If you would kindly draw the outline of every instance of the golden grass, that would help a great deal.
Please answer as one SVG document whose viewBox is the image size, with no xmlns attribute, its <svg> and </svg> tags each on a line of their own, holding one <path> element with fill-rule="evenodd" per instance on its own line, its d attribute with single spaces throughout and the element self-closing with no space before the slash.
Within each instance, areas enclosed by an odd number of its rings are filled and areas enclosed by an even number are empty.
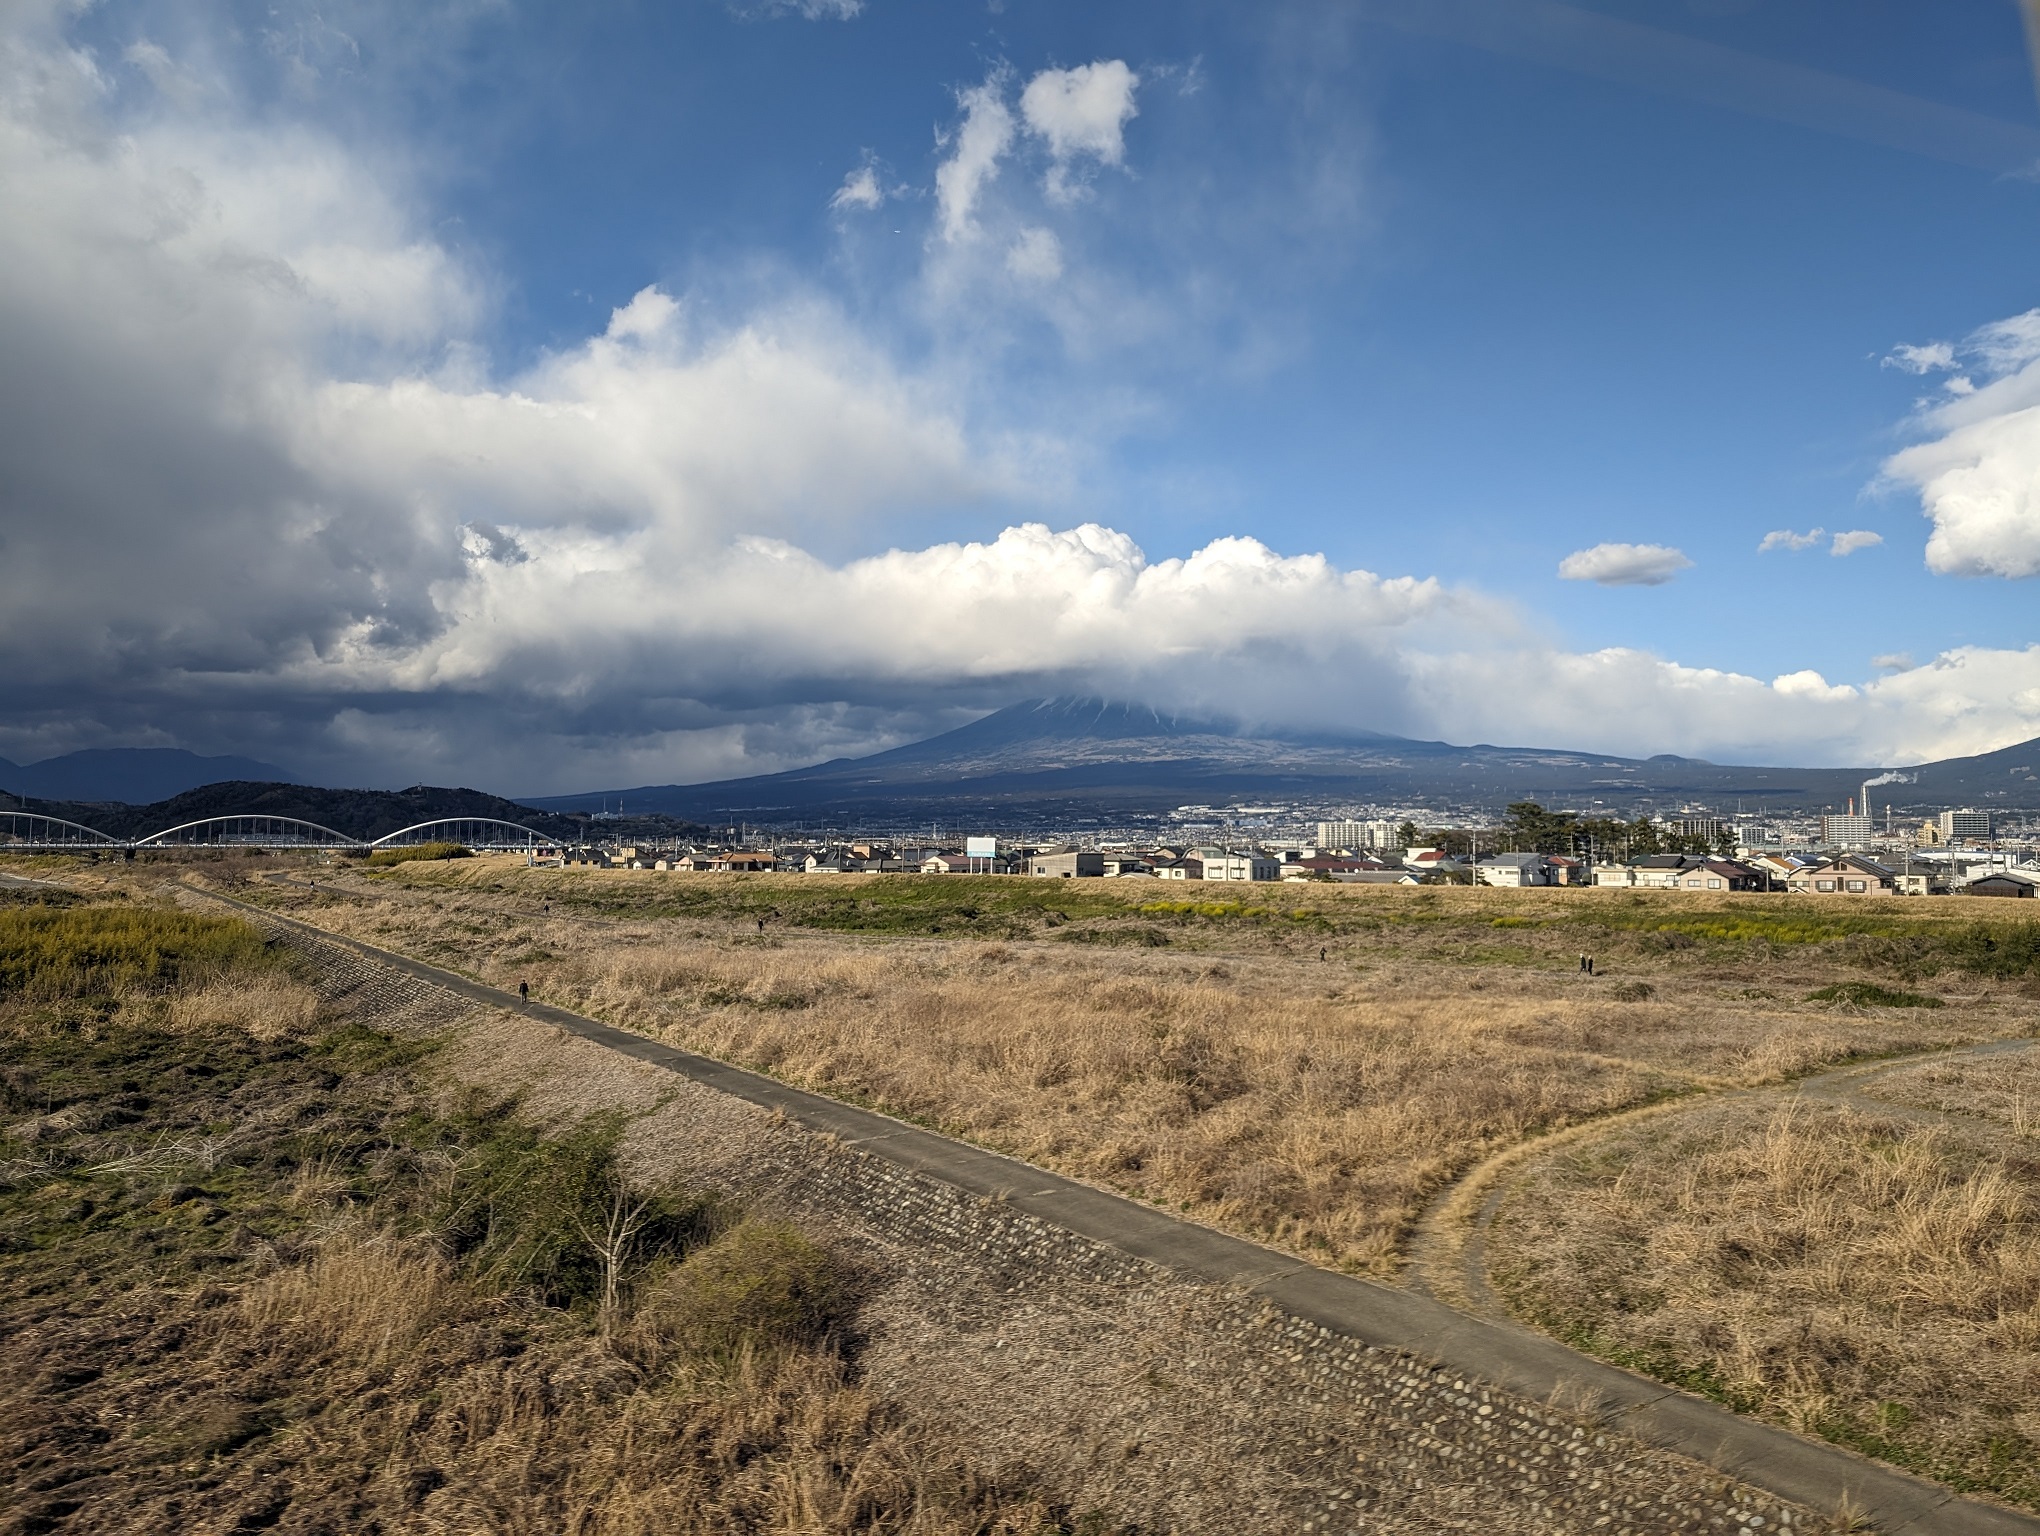
<svg viewBox="0 0 2040 1536">
<path fill-rule="evenodd" d="M 206 978 L 198 985 L 179 991 L 167 1000 L 166 1014 L 169 1027 L 183 1032 L 218 1027 L 242 1031 L 261 1041 L 306 1033 L 312 1029 L 320 1007 L 317 991 L 307 983 L 282 971 L 267 971 L 254 974 Z"/>
<path fill-rule="evenodd" d="M 1239 917 L 1186 917 L 1165 947 L 1115 945 L 1114 932 L 1152 927 L 1154 890 L 1120 895 L 1096 880 L 1068 900 L 1122 905 L 1124 918 L 1089 917 L 1080 945 L 1059 925 L 995 942 L 939 934 L 806 932 L 768 914 L 840 885 L 835 879 L 594 872 L 595 907 L 542 893 L 583 890 L 580 873 L 547 874 L 480 859 L 339 888 L 323 882 L 314 920 L 541 996 L 825 1092 L 867 1103 L 1351 1269 L 1392 1274 L 1424 1204 L 1457 1173 L 1521 1138 L 1700 1087 L 1773 1082 L 1832 1062 L 2023 1029 L 2013 1010 L 1987 1000 L 1931 1012 L 1807 1004 L 1809 989 L 1859 974 L 1846 936 L 1828 945 L 1706 944 L 1654 931 L 1595 930 L 1601 981 L 1578 976 L 1579 931 L 1553 919 L 1573 910 L 1656 911 L 1623 893 L 1254 889 L 1251 901 L 1336 915 L 1333 934 Z M 680 916 L 617 916 L 614 903 L 687 890 L 742 893 L 743 903 Z M 924 903 L 940 877 L 879 877 L 851 886 Z M 1649 1001 L 1620 990 L 1648 977 Z"/>
<path fill-rule="evenodd" d="M 2040 1350 L 2040 1162 L 1990 1135 L 1787 1100 L 1785 1106 L 1723 1105 L 1638 1125 L 1551 1157 L 1512 1192 L 1489 1239 L 1490 1276 L 1517 1309 L 1547 1327 L 1617 1359 L 1966 1488 L 2040 1506 L 2040 1420 L 2033 1415 Z"/>
<path fill-rule="evenodd" d="M 356 1025 L 315 1032 L 316 998 L 288 975 L 243 956 L 243 964 L 119 979 L 101 1011 L 70 1020 L 35 1002 L 0 1005 L 0 1223 L 11 1235 L 0 1258 L 0 1503 L 7 1528 L 139 1532 L 262 1529 L 647 1535 L 670 1532 L 1051 1536 L 1070 1527 L 1021 1470 L 985 1466 L 954 1433 L 918 1422 L 862 1387 L 843 1339 L 855 1334 L 858 1296 L 839 1283 L 838 1259 L 791 1228 L 750 1221 L 619 1259 L 598 1330 L 582 1306 L 549 1303 L 538 1285 L 495 1275 L 478 1258 L 511 1224 L 554 1220 L 569 1245 L 590 1240 L 551 1198 L 591 1152 L 539 1154 L 535 1130 L 497 1108 L 447 1120 L 407 1069 L 417 1049 Z M 104 984 L 105 928 L 83 925 L 93 964 L 42 970 Z"/>
<path fill-rule="evenodd" d="M 1039 1501 L 971 1468 L 954 1446 L 912 1426 L 856 1385 L 844 1360 L 830 1347 L 743 1347 L 712 1360 L 689 1354 L 649 1322 L 607 1349 L 556 1314 L 518 1311 L 455 1276 L 426 1247 L 340 1232 L 310 1262 L 258 1280 L 215 1332 L 213 1368 L 231 1377 L 251 1371 L 250 1355 L 316 1383 L 317 1410 L 279 1433 L 270 1457 L 318 1488 L 317 1501 L 348 1511 L 347 1524 L 401 1531 L 571 1532 L 591 1536 L 742 1532 L 1026 1533 L 1059 1528 Z M 505 1322 L 523 1336 L 520 1349 L 502 1351 Z M 240 1344 L 251 1328 L 264 1343 L 251 1350 Z"/>
<path fill-rule="evenodd" d="M 2023 1051 L 2005 1057 L 1923 1064 L 1885 1074 L 1869 1091 L 1873 1098 L 1944 1112 L 1951 1112 L 2000 1125 L 2030 1151 L 2040 1152 L 2040 1053 Z"/>
</svg>

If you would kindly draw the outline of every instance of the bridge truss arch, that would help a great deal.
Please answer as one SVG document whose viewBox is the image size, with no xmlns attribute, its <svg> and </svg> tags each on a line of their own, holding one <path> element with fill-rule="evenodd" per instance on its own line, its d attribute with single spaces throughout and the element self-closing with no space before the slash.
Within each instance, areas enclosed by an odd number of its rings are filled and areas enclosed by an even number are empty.
<svg viewBox="0 0 2040 1536">
<path fill-rule="evenodd" d="M 438 842 L 457 843 L 468 848 L 495 851 L 530 851 L 561 846 L 557 839 L 526 826 L 497 819 L 468 817 L 439 819 L 405 828 L 374 840 L 367 845 L 371 850 L 392 849 Z"/>
<path fill-rule="evenodd" d="M 296 818 L 270 815 L 238 814 L 206 818 L 159 831 L 135 840 L 134 848 L 158 848 L 216 846 L 261 847 L 275 849 L 360 849 L 362 842 L 330 828 Z"/>
<path fill-rule="evenodd" d="M 49 816 L 23 811 L 0 811 L 0 847 L 20 849 L 89 849 L 126 847 L 125 841 L 81 824 Z"/>
</svg>

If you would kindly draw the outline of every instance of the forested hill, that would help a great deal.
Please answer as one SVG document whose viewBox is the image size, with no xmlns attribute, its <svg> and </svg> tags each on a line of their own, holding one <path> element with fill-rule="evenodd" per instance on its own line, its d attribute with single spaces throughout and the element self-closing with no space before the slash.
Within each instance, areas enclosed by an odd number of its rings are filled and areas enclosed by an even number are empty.
<svg viewBox="0 0 2040 1536">
<path fill-rule="evenodd" d="M 585 835 L 586 818 L 541 810 L 474 789 L 419 786 L 400 791 L 329 789 L 272 782 L 228 781 L 203 786 L 152 804 L 138 806 L 109 802 L 80 803 L 0 796 L 0 808 L 31 810 L 76 822 L 116 837 L 133 838 L 216 815 L 257 814 L 299 818 L 366 841 L 424 822 L 449 817 L 485 817 L 521 824 L 552 837 L 570 840 Z"/>
</svg>

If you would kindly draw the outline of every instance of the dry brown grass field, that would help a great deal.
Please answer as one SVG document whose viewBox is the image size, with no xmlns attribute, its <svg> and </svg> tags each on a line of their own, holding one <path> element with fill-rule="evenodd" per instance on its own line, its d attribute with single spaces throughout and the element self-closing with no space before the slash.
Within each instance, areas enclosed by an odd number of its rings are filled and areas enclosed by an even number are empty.
<svg viewBox="0 0 2040 1536">
<path fill-rule="evenodd" d="M 526 870 L 518 859 L 473 859 L 295 884 L 244 880 L 241 891 L 302 908 L 314 921 L 580 1010 L 816 1089 L 884 1109 L 1355 1271 L 1394 1276 L 1425 1203 L 1486 1154 L 1543 1131 L 1681 1094 L 1785 1079 L 1830 1063 L 2029 1032 L 2033 1003 L 1953 957 L 1983 903 L 1946 901 L 1815 907 L 1791 898 L 1690 898 L 1681 893 L 1171 885 L 1150 881 L 778 876 Z M 1879 981 L 1943 1006 L 1886 1007 L 1810 999 L 1813 992 Z M 1579 975 L 1579 954 L 1591 951 L 1599 975 Z"/>
<path fill-rule="evenodd" d="M 1930 1123 L 1789 1099 L 1777 1104 L 1734 1103 L 1624 1129 L 1546 1160 L 1509 1194 L 1490 1237 L 1490 1277 L 1520 1313 L 1583 1347 L 1952 1484 L 2040 1509 L 2040 1138 L 2000 1125 Z"/>
<path fill-rule="evenodd" d="M 860 1384 L 850 1346 L 860 1297 L 834 1255 L 797 1231 L 675 1193 L 626 1187 L 612 1127 L 598 1119 L 551 1135 L 434 1071 L 437 1044 L 328 1014 L 309 984 L 244 923 L 127 905 L 94 907 L 0 891 L 0 1531 L 567 1532 L 613 1536 L 675 1531 L 1054 1535 L 1072 1527 L 1018 1476 L 984 1471 L 953 1436 L 923 1427 Z M 604 1263 L 605 1214 L 647 1201 L 627 1266 Z"/>
<path fill-rule="evenodd" d="M 1498 1166 L 1499 1213 L 1484 1238 L 1487 1273 L 1516 1315 L 1618 1361 L 1975 1491 L 2040 1508 L 2040 1267 L 2031 1130 L 2040 1117 L 2040 1069 L 2018 1054 L 1971 1060 L 1935 1052 L 2040 1033 L 2040 945 L 2013 905 L 1956 899 L 1861 903 L 1660 893 L 1164 885 L 1154 882 L 710 875 L 524 869 L 520 860 L 482 858 L 366 871 L 231 859 L 70 873 L 139 889 L 170 877 L 205 881 L 341 931 L 822 1091 L 881 1108 L 1357 1272 L 1402 1279 L 1416 1235 L 1464 1175 Z M 1846 1064 L 1893 1063 L 1856 1101 L 1789 1105 L 1793 1085 Z"/>
</svg>

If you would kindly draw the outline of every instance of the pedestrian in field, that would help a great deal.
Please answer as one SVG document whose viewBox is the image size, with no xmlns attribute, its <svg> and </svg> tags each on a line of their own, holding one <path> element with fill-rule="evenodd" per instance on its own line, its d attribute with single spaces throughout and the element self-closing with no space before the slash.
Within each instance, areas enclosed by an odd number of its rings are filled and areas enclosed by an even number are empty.
<svg viewBox="0 0 2040 1536">
<path fill-rule="evenodd" d="M 529 986 L 527 981 L 520 981 L 518 988 L 521 1002 L 528 1005 L 529 991 Z"/>
<path fill-rule="evenodd" d="M 1328 958 L 1327 948 L 1321 947 L 1320 954 L 1321 963 Z"/>
<path fill-rule="evenodd" d="M 550 910 L 550 902 L 548 898 L 542 904 L 542 914 L 549 916 Z"/>
<path fill-rule="evenodd" d="M 1590 964 L 1589 957 L 1583 953 L 1579 956 L 1578 971 L 1581 974 L 1588 974 L 1590 969 Z"/>
</svg>

